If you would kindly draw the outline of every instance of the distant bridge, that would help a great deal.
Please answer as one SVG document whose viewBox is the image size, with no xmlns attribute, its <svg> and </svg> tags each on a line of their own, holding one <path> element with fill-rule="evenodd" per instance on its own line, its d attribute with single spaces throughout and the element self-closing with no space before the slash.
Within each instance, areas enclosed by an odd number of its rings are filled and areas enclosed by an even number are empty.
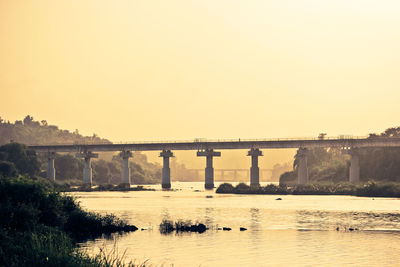
<svg viewBox="0 0 400 267">
<path fill-rule="evenodd" d="M 342 149 L 344 153 L 350 154 L 350 169 L 349 178 L 350 182 L 358 182 L 360 170 L 359 163 L 358 148 L 372 147 L 400 147 L 400 138 L 364 137 L 341 136 L 332 138 L 305 138 L 283 139 L 241 139 L 219 140 L 196 139 L 189 141 L 167 141 L 145 142 L 117 143 L 85 143 L 63 144 L 33 145 L 28 147 L 38 152 L 47 152 L 49 161 L 47 172 L 49 179 L 55 180 L 55 170 L 54 163 L 55 153 L 60 152 L 75 152 L 77 156 L 84 159 L 85 163 L 83 172 L 84 184 L 92 185 L 92 179 L 91 158 L 95 158 L 99 155 L 93 152 L 116 151 L 120 151 L 120 155 L 123 159 L 122 184 L 130 185 L 130 173 L 128 161 L 132 155 L 131 151 L 161 151 L 160 157 L 163 157 L 162 184 L 163 188 L 171 188 L 169 158 L 174 156 L 172 150 L 197 150 L 197 156 L 202 156 L 206 157 L 205 179 L 205 188 L 214 188 L 214 178 L 213 157 L 221 156 L 221 153 L 214 150 L 241 149 L 249 149 L 247 156 L 251 156 L 250 181 L 250 186 L 259 186 L 260 170 L 258 166 L 258 157 L 263 155 L 261 149 L 270 149 L 295 148 L 299 149 L 298 178 L 298 183 L 303 184 L 308 183 L 307 154 L 307 149 L 312 148 L 325 148 L 329 147 Z"/>
<path fill-rule="evenodd" d="M 248 178 L 246 179 L 250 179 L 250 169 L 214 169 L 214 173 L 219 173 L 218 181 L 229 181 L 233 179 L 235 182 L 239 178 L 239 174 L 242 174 L 241 177 L 243 177 L 243 174 Z M 188 173 L 189 172 L 195 173 L 196 178 L 199 179 L 201 173 L 205 172 L 205 169 L 187 169 Z M 273 169 L 259 169 L 260 177 L 260 179 L 264 177 L 264 173 L 267 172 L 272 173 Z"/>
</svg>

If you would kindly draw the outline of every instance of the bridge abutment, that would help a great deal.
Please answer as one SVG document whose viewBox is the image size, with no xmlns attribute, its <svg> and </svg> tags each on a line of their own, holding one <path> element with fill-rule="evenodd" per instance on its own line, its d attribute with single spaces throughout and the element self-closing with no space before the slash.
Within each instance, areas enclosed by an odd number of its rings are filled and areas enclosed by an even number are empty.
<svg viewBox="0 0 400 267">
<path fill-rule="evenodd" d="M 55 152 L 48 152 L 47 158 L 48 158 L 47 176 L 47 178 L 51 181 L 55 181 Z"/>
<path fill-rule="evenodd" d="M 213 149 L 209 149 L 204 151 L 199 151 L 197 152 L 197 156 L 205 156 L 206 158 L 205 178 L 205 188 L 208 189 L 213 189 L 214 187 L 214 174 L 213 161 L 213 157 L 217 157 L 221 156 L 221 152 L 217 152 L 212 150 Z"/>
<path fill-rule="evenodd" d="M 90 152 L 84 152 L 82 153 L 77 153 L 77 155 L 75 155 L 79 158 L 83 158 L 84 159 L 83 178 L 83 182 L 85 186 L 92 186 L 92 174 L 91 159 L 94 158 L 98 158 L 98 154 Z"/>
<path fill-rule="evenodd" d="M 169 150 L 164 150 L 160 153 L 160 157 L 163 157 L 163 161 L 162 178 L 162 187 L 163 189 L 167 189 L 171 188 L 170 166 L 170 160 L 169 162 L 170 157 L 173 157 L 173 153 Z"/>
<path fill-rule="evenodd" d="M 130 151 L 122 150 L 124 151 L 120 152 L 120 157 L 122 157 L 122 165 L 121 182 L 121 186 L 129 188 L 131 184 L 129 162 L 129 158 L 132 157 L 132 152 Z"/>
<path fill-rule="evenodd" d="M 258 157 L 261 156 L 263 156 L 261 151 L 257 148 L 256 149 L 252 148 L 249 152 L 248 150 L 248 156 L 251 156 L 251 161 L 252 165 L 250 169 L 250 186 L 252 187 L 256 187 L 260 186 L 259 175 Z"/>
<path fill-rule="evenodd" d="M 298 184 L 307 184 L 309 181 L 308 171 L 307 160 L 307 154 L 306 156 L 307 149 L 303 148 L 299 148 L 298 155 L 298 156 L 299 161 L 297 169 L 298 173 Z"/>
</svg>

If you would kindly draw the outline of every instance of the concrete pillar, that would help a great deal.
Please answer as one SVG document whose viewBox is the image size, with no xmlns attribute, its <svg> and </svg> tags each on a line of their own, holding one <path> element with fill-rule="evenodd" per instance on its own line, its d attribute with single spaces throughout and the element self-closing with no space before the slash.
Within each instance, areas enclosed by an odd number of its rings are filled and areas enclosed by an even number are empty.
<svg viewBox="0 0 400 267">
<path fill-rule="evenodd" d="M 360 180 L 360 171 L 359 156 L 357 152 L 353 148 L 350 152 L 350 157 L 351 155 L 350 162 L 349 181 L 352 183 L 358 183 Z"/>
<path fill-rule="evenodd" d="M 298 155 L 299 162 L 297 167 L 298 175 L 298 184 L 307 184 L 309 181 L 308 172 L 306 150 L 305 148 L 299 148 Z"/>
<path fill-rule="evenodd" d="M 47 178 L 51 181 L 55 181 L 55 152 L 49 152 L 48 155 L 48 161 L 47 174 Z"/>
<path fill-rule="evenodd" d="M 120 152 L 120 156 L 121 156 L 123 161 L 122 162 L 121 182 L 121 185 L 129 188 L 131 183 L 130 174 L 129 162 L 129 158 L 132 157 L 132 152 L 123 150 L 125 151 Z"/>
<path fill-rule="evenodd" d="M 259 174 L 258 157 L 261 156 L 262 156 L 262 151 L 260 151 L 257 147 L 256 149 L 252 148 L 249 152 L 248 150 L 248 156 L 251 156 L 251 162 L 252 164 L 250 170 L 250 186 L 252 187 L 256 187 L 260 186 L 259 178 Z"/>
<path fill-rule="evenodd" d="M 208 149 L 204 151 L 199 151 L 197 152 L 197 156 L 205 156 L 206 158 L 205 178 L 205 187 L 206 189 L 210 189 L 214 188 L 214 174 L 213 161 L 213 157 L 217 157 L 221 156 L 221 152 L 217 152 L 212 150 L 213 149 Z"/>
<path fill-rule="evenodd" d="M 170 168 L 169 159 L 171 157 L 173 157 L 173 153 L 169 150 L 164 150 L 160 153 L 160 157 L 163 157 L 163 161 L 162 178 L 162 188 L 167 189 L 171 188 Z"/>
<path fill-rule="evenodd" d="M 97 154 L 90 152 L 84 152 L 82 153 L 77 153 L 76 157 L 85 159 L 84 160 L 83 179 L 83 181 L 84 185 L 92 187 L 92 173 L 91 162 L 91 158 L 98 158 L 98 154 Z"/>
</svg>

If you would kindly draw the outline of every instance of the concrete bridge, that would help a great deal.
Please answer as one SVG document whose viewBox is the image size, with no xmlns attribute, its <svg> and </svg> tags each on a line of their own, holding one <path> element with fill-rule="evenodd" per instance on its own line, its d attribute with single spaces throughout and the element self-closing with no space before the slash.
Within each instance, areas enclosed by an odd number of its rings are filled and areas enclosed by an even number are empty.
<svg viewBox="0 0 400 267">
<path fill-rule="evenodd" d="M 251 156 L 250 179 L 250 186 L 259 186 L 259 182 L 260 170 L 258 164 L 258 157 L 263 155 L 261 149 L 295 148 L 299 149 L 298 180 L 298 184 L 304 184 L 308 183 L 308 175 L 306 150 L 310 148 L 339 148 L 350 155 L 350 164 L 349 181 L 354 183 L 359 181 L 360 168 L 359 163 L 358 148 L 371 147 L 400 147 L 400 138 L 362 137 L 341 136 L 333 138 L 308 138 L 286 139 L 255 139 L 215 140 L 197 139 L 190 141 L 139 142 L 125 143 L 100 143 L 39 145 L 33 145 L 28 147 L 38 152 L 43 152 L 48 154 L 48 168 L 47 173 L 49 179 L 55 180 L 55 167 L 54 165 L 55 153 L 60 152 L 75 152 L 77 157 L 84 159 L 85 163 L 83 171 L 83 177 L 84 183 L 91 186 L 92 180 L 91 158 L 95 158 L 99 155 L 93 152 L 116 151 L 120 151 L 120 155 L 123 160 L 122 180 L 122 184 L 130 185 L 130 171 L 128 161 L 132 155 L 131 151 L 161 151 L 160 155 L 163 159 L 162 180 L 162 188 L 171 188 L 169 158 L 174 156 L 172 150 L 197 150 L 197 156 L 206 157 L 205 180 L 205 188 L 209 189 L 214 187 L 214 178 L 213 157 L 217 157 L 221 156 L 221 152 L 214 150 L 241 149 L 249 149 L 247 156 Z"/>
</svg>

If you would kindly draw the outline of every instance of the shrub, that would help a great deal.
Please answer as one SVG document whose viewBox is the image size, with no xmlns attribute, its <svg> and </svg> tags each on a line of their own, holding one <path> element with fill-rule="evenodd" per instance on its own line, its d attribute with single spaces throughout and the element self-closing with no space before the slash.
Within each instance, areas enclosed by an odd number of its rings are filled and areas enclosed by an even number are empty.
<svg viewBox="0 0 400 267">
<path fill-rule="evenodd" d="M 232 184 L 228 183 L 224 183 L 222 184 L 217 188 L 216 193 L 234 193 L 234 186 L 233 188 Z"/>
<path fill-rule="evenodd" d="M 241 194 L 244 193 L 249 193 L 250 191 L 250 186 L 246 185 L 248 184 L 243 183 L 239 183 L 235 188 L 235 193 Z"/>
</svg>

